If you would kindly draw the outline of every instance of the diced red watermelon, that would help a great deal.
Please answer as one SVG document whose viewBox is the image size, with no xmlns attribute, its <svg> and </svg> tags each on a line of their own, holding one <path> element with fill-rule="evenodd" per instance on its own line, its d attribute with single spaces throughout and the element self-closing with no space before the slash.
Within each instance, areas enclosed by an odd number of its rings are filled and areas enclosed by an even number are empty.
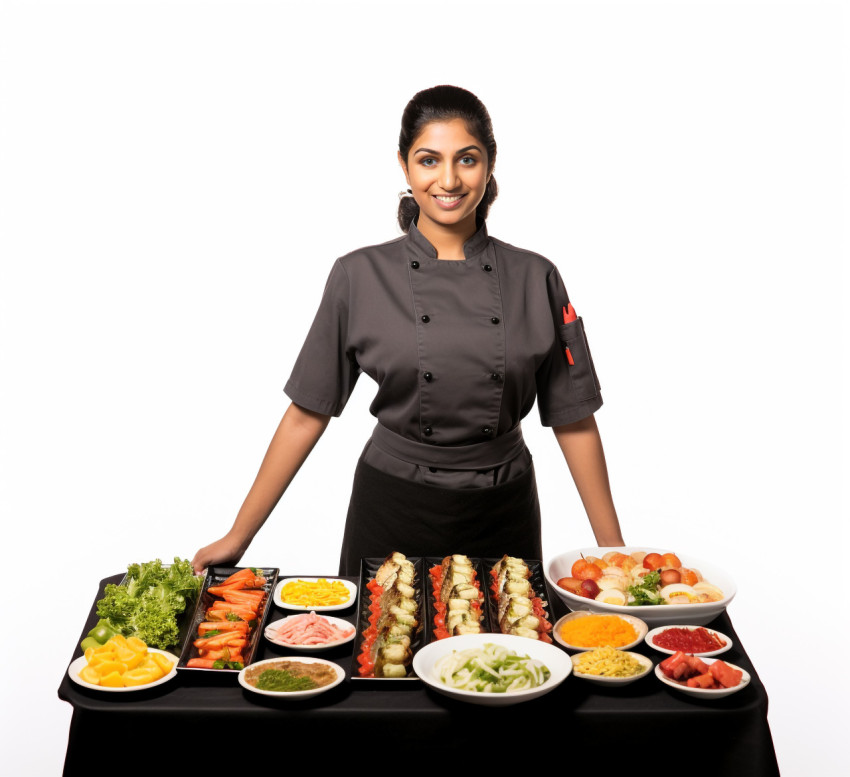
<svg viewBox="0 0 850 777">
<path fill-rule="evenodd" d="M 741 681 L 743 674 L 740 670 L 731 667 L 721 660 L 717 660 L 710 666 L 710 672 L 720 685 L 726 688 L 736 687 Z"/>
<path fill-rule="evenodd" d="M 687 687 L 696 687 L 706 689 L 715 687 L 715 680 L 709 671 L 708 673 L 696 675 L 687 680 Z"/>
</svg>

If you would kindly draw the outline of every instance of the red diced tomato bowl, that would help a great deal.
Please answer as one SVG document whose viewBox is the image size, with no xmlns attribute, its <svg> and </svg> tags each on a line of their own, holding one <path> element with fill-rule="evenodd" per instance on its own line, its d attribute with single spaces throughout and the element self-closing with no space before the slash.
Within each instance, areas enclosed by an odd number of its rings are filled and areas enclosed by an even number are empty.
<svg viewBox="0 0 850 777">
<path fill-rule="evenodd" d="M 666 674 L 662 665 L 666 662 L 684 654 L 677 654 L 655 666 L 655 673 L 657 678 L 666 685 L 684 693 L 702 698 L 722 698 L 737 692 L 748 686 L 752 678 L 747 671 L 733 664 L 729 664 L 717 658 L 712 658 L 685 656 L 683 660 L 694 660 L 701 661 L 709 670 L 709 674 L 696 676 L 715 676 L 726 682 L 730 683 L 738 680 L 730 687 L 703 687 L 699 685 L 689 686 L 686 681 L 673 679 Z M 723 672 L 711 667 L 716 661 Z"/>
<path fill-rule="evenodd" d="M 678 554 L 662 548 L 628 546 L 624 547 L 590 547 L 571 550 L 549 559 L 544 566 L 544 574 L 549 585 L 570 610 L 634 615 L 652 627 L 670 624 L 705 625 L 723 613 L 736 594 L 736 587 L 731 577 L 715 565 L 686 554 Z M 631 597 L 628 586 L 641 584 L 640 576 L 657 571 L 663 580 L 654 595 L 664 599 L 664 604 L 628 604 Z"/>
</svg>

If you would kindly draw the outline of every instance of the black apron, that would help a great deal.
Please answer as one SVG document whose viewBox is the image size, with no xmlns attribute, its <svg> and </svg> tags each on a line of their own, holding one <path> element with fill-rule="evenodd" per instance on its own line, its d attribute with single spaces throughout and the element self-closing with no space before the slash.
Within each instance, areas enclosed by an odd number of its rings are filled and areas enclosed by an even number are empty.
<svg viewBox="0 0 850 777">
<path fill-rule="evenodd" d="M 533 466 L 516 478 L 496 486 L 480 488 L 450 489 L 409 481 L 383 472 L 365 463 L 361 458 L 357 465 L 343 540 L 339 575 L 359 575 L 361 557 L 384 557 L 395 551 L 411 556 L 444 556 L 457 553 L 473 557 L 500 557 L 505 554 L 532 559 L 542 559 L 540 512 Z M 396 453 L 402 445 L 411 459 L 421 444 L 397 438 Z M 471 446 L 443 450 L 454 451 L 467 467 Z M 386 443 L 388 432 L 380 426 L 371 440 Z M 422 445 L 428 454 L 428 461 L 433 463 L 437 446 Z M 487 467 L 493 456 L 481 455 L 482 469 Z M 499 446 L 485 445 L 492 450 Z"/>
</svg>

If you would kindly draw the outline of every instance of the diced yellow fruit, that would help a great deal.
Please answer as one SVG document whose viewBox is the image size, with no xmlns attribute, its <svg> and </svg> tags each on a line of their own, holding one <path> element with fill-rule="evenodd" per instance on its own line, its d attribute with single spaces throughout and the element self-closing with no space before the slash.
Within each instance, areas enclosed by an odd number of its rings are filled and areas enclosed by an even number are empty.
<svg viewBox="0 0 850 777">
<path fill-rule="evenodd" d="M 126 665 L 127 669 L 133 669 L 142 661 L 143 655 L 128 648 L 122 648 L 117 651 L 116 660 Z"/>
<path fill-rule="evenodd" d="M 120 675 L 124 673 L 127 669 L 126 665 L 118 661 L 105 661 L 93 667 L 101 678 L 113 672 L 117 672 Z"/>
<path fill-rule="evenodd" d="M 134 636 L 126 638 L 126 643 L 128 648 L 137 652 L 142 653 L 147 652 L 147 645 L 140 639 Z"/>
<path fill-rule="evenodd" d="M 86 666 L 81 671 L 79 675 L 84 681 L 96 685 L 100 685 L 100 677 L 96 671 L 90 666 Z"/>
<path fill-rule="evenodd" d="M 169 660 L 165 655 L 154 653 L 150 655 L 154 661 L 163 673 L 168 674 L 171 670 L 173 666 L 173 661 Z"/>
<path fill-rule="evenodd" d="M 123 679 L 126 686 L 136 686 L 148 684 L 162 676 L 160 673 L 159 675 L 152 669 L 146 669 L 139 667 L 128 671 L 124 674 Z"/>
<path fill-rule="evenodd" d="M 100 678 L 100 685 L 107 687 L 125 687 L 125 681 L 119 672 L 114 671 Z"/>
<path fill-rule="evenodd" d="M 127 641 L 125 637 L 120 634 L 116 634 L 108 640 L 106 644 L 108 645 L 112 644 L 114 646 L 113 650 L 119 647 L 127 648 Z"/>
<path fill-rule="evenodd" d="M 95 656 L 95 649 L 94 647 L 90 647 L 84 652 L 84 656 L 87 662 L 88 663 L 91 659 L 94 654 Z"/>
</svg>

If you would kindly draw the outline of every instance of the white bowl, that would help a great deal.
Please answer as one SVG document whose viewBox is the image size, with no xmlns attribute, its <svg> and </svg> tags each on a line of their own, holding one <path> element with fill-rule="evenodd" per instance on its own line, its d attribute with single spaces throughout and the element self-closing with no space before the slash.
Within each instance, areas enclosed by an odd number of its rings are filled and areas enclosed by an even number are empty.
<svg viewBox="0 0 850 777">
<path fill-rule="evenodd" d="M 573 563 L 583 556 L 592 555 L 600 558 L 609 551 L 617 551 L 627 554 L 638 551 L 665 553 L 671 549 L 630 546 L 626 547 L 589 547 L 568 551 L 552 558 L 544 565 L 544 575 L 551 588 L 564 602 L 568 608 L 574 611 L 582 610 L 601 613 L 630 614 L 640 618 L 651 627 L 670 624 L 705 625 L 722 613 L 736 594 L 736 588 L 732 580 L 726 573 L 716 566 L 682 553 L 676 553 L 685 567 L 698 569 L 705 580 L 719 587 L 725 595 L 721 601 L 709 603 L 631 606 L 608 604 L 578 596 L 559 587 L 556 582 L 563 577 L 570 577 Z"/>
<path fill-rule="evenodd" d="M 579 653 L 571 657 L 574 676 L 601 685 L 626 685 L 640 679 L 648 674 L 653 669 L 653 663 L 651 659 L 640 654 L 627 651 L 623 651 L 643 665 L 643 670 L 637 674 L 624 677 L 608 677 L 583 673 L 577 670 L 577 664 L 583 654 Z"/>
<path fill-rule="evenodd" d="M 327 650 L 349 642 L 356 636 L 356 630 L 352 624 L 342 619 L 329 616 L 319 616 L 333 625 L 341 629 L 351 629 L 350 635 L 334 642 L 315 644 L 298 644 L 285 642 L 274 637 L 277 631 L 286 621 L 303 616 L 302 614 L 289 616 L 278 620 L 266 626 L 264 636 L 272 643 L 294 651 L 307 652 L 314 652 Z"/>
<path fill-rule="evenodd" d="M 309 611 L 324 612 L 346 609 L 355 603 L 357 595 L 357 586 L 353 583 L 343 579 L 330 577 L 291 577 L 279 581 L 274 591 L 273 598 L 274 603 L 279 607 L 287 610 L 309 612 Z M 309 606 L 286 603 L 282 600 L 281 594 L 283 586 L 288 583 L 301 581 L 308 582 L 316 582 L 321 579 L 341 582 L 349 592 L 349 598 L 346 602 L 337 605 L 317 606 Z"/>
<path fill-rule="evenodd" d="M 681 628 L 693 631 L 700 626 L 683 625 L 679 624 L 672 625 L 672 624 L 655 628 L 645 635 L 645 643 L 655 650 L 670 655 L 674 655 L 677 651 L 662 647 L 654 643 L 653 638 L 657 635 L 669 628 Z M 719 649 L 713 651 L 688 653 L 702 658 L 719 655 L 729 650 L 732 646 L 732 640 L 724 634 L 718 631 L 711 629 L 706 630 L 715 635 L 727 643 L 725 646 Z"/>
<path fill-rule="evenodd" d="M 176 656 L 167 651 L 149 647 L 148 652 L 162 654 L 172 661 L 172 667 L 169 673 L 157 680 L 143 685 L 124 687 L 107 687 L 88 683 L 80 677 L 79 673 L 88 663 L 84 655 L 71 662 L 68 669 L 70 679 L 83 687 L 104 692 L 133 692 L 146 690 L 170 681 L 177 675 L 176 668 L 178 661 Z"/>
<path fill-rule="evenodd" d="M 473 634 L 446 638 L 432 643 L 419 650 L 413 657 L 413 668 L 421 680 L 437 692 L 470 703 L 487 706 L 507 706 L 530 700 L 546 694 L 562 683 L 571 672 L 572 666 L 568 655 L 554 645 L 514 635 L 492 634 Z M 510 693 L 487 693 L 454 689 L 443 684 L 435 668 L 437 661 L 453 651 L 481 648 L 487 643 L 496 644 L 543 662 L 550 672 L 550 678 L 539 687 Z"/>
<path fill-rule="evenodd" d="M 569 643 L 561 637 L 560 632 L 561 627 L 567 622 L 580 618 L 600 613 L 593 613 L 585 611 L 576 611 L 568 614 L 559 619 L 553 628 L 552 633 L 553 638 L 560 644 L 568 649 L 578 651 L 584 651 L 591 650 L 599 646 L 577 646 Z M 637 633 L 637 638 L 631 643 L 618 647 L 617 649 L 626 651 L 638 645 L 644 638 L 647 633 L 648 628 L 646 623 L 640 619 L 629 614 L 619 613 L 603 613 L 607 615 L 614 615 L 631 624 Z"/>
<path fill-rule="evenodd" d="M 728 696 L 741 690 L 749 685 L 751 677 L 747 671 L 736 665 L 726 662 L 729 666 L 742 672 L 742 677 L 741 681 L 738 685 L 731 688 L 712 689 L 696 688 L 691 687 L 669 678 L 664 674 L 660 667 L 660 663 L 656 666 L 655 671 L 656 677 L 665 684 L 677 690 L 690 695 L 705 698 L 720 698 Z M 716 661 L 722 659 L 712 658 L 705 658 L 701 657 L 701 660 L 709 666 Z"/>
<path fill-rule="evenodd" d="M 296 699 L 301 700 L 311 698 L 330 690 L 340 684 L 345 678 L 344 670 L 336 663 L 320 658 L 300 656 L 292 659 L 280 658 L 268 659 L 251 664 L 240 671 L 237 679 L 244 689 L 259 694 L 284 699 Z M 336 671 L 336 679 L 327 685 L 314 689 L 299 691 L 281 691 L 261 690 L 247 682 L 245 678 L 246 672 L 250 669 L 269 664 L 277 664 L 287 660 L 291 660 L 303 663 L 315 663 L 327 665 Z"/>
</svg>

